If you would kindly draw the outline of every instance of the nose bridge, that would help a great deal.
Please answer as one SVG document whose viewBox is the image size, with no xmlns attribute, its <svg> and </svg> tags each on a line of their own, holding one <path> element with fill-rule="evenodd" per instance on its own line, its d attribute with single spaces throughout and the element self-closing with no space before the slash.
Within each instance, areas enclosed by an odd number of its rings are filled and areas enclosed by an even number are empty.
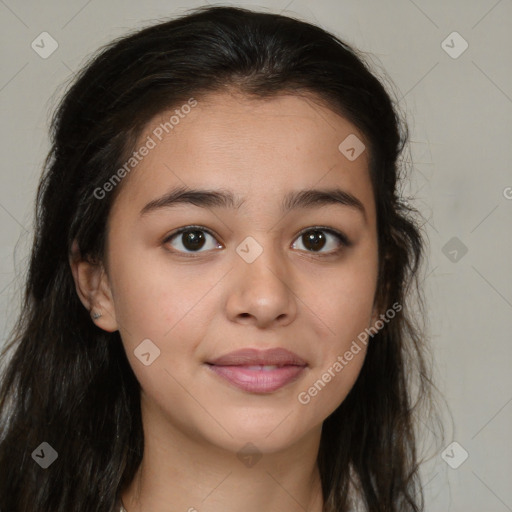
<svg viewBox="0 0 512 512">
<path fill-rule="evenodd" d="M 271 232 L 263 232 L 248 236 L 236 247 L 236 252 L 241 261 L 235 263 L 243 269 L 242 273 L 255 275 L 251 276 L 259 281 L 271 278 L 267 274 L 274 276 L 270 279 L 276 279 L 282 282 L 287 278 L 284 274 L 285 268 L 285 255 L 281 254 L 279 245 L 274 242 Z"/>
<path fill-rule="evenodd" d="M 246 237 L 236 248 L 236 258 L 234 264 L 234 285 L 231 290 L 228 303 L 230 316 L 234 317 L 248 314 L 256 319 L 258 323 L 267 323 L 284 316 L 290 319 L 294 316 L 295 312 L 294 298 L 291 289 L 286 261 L 286 255 L 280 253 L 278 245 L 274 243 L 270 231 Z"/>
</svg>

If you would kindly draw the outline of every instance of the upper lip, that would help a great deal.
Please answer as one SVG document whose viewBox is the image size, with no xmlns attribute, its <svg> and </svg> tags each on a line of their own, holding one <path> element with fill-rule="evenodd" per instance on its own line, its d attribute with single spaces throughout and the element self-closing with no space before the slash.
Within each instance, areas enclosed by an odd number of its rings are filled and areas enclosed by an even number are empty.
<svg viewBox="0 0 512 512">
<path fill-rule="evenodd" d="M 296 354 L 288 350 L 281 348 L 262 350 L 246 348 L 228 353 L 206 363 L 221 366 L 272 365 L 283 366 L 288 365 L 307 366 L 306 362 Z"/>
</svg>

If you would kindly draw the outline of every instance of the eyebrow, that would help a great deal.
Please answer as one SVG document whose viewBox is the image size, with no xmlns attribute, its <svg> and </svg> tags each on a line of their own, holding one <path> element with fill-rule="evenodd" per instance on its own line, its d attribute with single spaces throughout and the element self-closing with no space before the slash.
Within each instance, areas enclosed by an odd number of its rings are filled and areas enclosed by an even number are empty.
<svg viewBox="0 0 512 512">
<path fill-rule="evenodd" d="M 222 208 L 239 209 L 246 201 L 229 190 L 222 189 L 218 190 L 198 189 L 193 189 L 182 186 L 173 189 L 164 195 L 147 203 L 141 210 L 140 215 L 143 216 L 150 212 L 165 208 L 170 208 L 178 204 L 191 204 L 203 208 Z M 366 222 L 366 212 L 364 206 L 360 200 L 350 193 L 339 188 L 335 187 L 320 189 L 306 189 L 287 193 L 282 202 L 281 209 L 283 214 L 295 209 L 320 207 L 333 204 L 346 206 L 360 212 Z"/>
</svg>

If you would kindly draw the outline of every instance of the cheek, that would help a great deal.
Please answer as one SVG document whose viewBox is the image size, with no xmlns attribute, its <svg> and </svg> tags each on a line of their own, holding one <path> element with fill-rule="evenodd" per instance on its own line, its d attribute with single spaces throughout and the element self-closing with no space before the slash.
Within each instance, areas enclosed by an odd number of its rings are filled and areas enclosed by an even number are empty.
<svg viewBox="0 0 512 512">
<path fill-rule="evenodd" d="M 183 271 L 178 267 L 166 263 L 165 259 L 151 259 L 146 255 L 141 255 L 124 253 L 121 257 L 121 252 L 112 256 L 112 280 L 114 291 L 114 300 L 116 316 L 122 333 L 123 328 L 131 336 L 147 336 L 152 335 L 159 338 L 163 337 L 201 298 L 201 281 L 185 279 Z"/>
<path fill-rule="evenodd" d="M 303 294 L 307 303 L 325 326 L 325 333 L 330 339 L 335 338 L 338 346 L 368 327 L 371 317 L 376 289 L 377 271 L 377 261 L 371 258 L 366 261 L 354 258 L 348 262 L 321 275 L 303 276 Z M 306 294 L 307 290 L 311 291 Z"/>
<path fill-rule="evenodd" d="M 346 343 L 349 338 L 351 339 L 368 327 L 371 317 L 375 290 L 374 283 L 367 283 L 362 280 L 357 280 L 351 279 L 341 280 L 331 284 L 327 297 L 326 302 L 327 309 L 329 316 L 328 320 L 332 330 L 339 341 L 338 345 Z"/>
<path fill-rule="evenodd" d="M 362 285 L 364 281 L 356 279 L 352 274 L 352 278 L 333 280 L 317 303 L 320 319 L 317 323 L 315 364 L 312 370 L 310 377 L 300 391 L 302 394 L 297 397 L 299 403 L 303 404 L 312 422 L 315 417 L 325 418 L 330 414 L 343 402 L 357 380 L 364 362 L 367 350 L 368 336 L 365 331 L 369 326 L 372 310 L 374 289 L 373 282 Z"/>
<path fill-rule="evenodd" d="M 304 401 L 310 400 L 315 410 L 329 413 L 335 410 L 348 394 L 358 377 L 365 359 L 369 337 L 365 330 L 370 327 L 376 286 L 378 261 L 376 252 L 369 250 L 357 258 L 351 258 L 324 276 L 317 275 L 308 277 L 310 290 L 315 290 L 308 302 L 317 317 L 316 366 L 308 382 L 308 388 L 304 390 Z"/>
<path fill-rule="evenodd" d="M 143 340 L 150 339 L 161 353 L 155 361 L 155 366 L 177 369 L 192 357 L 197 346 L 204 337 L 207 326 L 211 324 L 211 318 L 214 313 L 212 301 L 218 276 L 215 272 L 206 275 L 177 265 L 172 265 L 163 258 L 155 258 L 151 260 L 147 258 L 125 258 L 117 260 L 118 264 L 113 269 L 113 281 L 115 292 L 115 312 L 122 340 L 134 371 L 141 363 L 135 359 L 134 352 Z"/>
<path fill-rule="evenodd" d="M 143 390 L 149 395 L 166 404 L 170 401 L 182 399 L 182 388 L 174 381 L 183 382 L 195 369 L 194 353 L 204 334 L 207 315 L 205 308 L 208 302 L 200 299 L 206 294 L 207 281 L 199 280 L 192 282 L 181 272 L 148 264 L 134 267 L 127 265 L 117 268 L 117 278 L 116 315 L 119 319 L 119 330 L 129 362 Z"/>
<path fill-rule="evenodd" d="M 328 380 L 330 389 L 336 389 L 334 396 L 337 401 L 341 394 L 344 397 L 356 379 L 364 361 L 368 337 L 364 331 L 370 327 L 373 299 L 373 287 L 365 288 L 359 285 L 351 285 L 346 281 L 341 281 L 331 286 L 324 300 L 324 307 L 320 314 L 321 323 L 328 326 L 327 334 L 317 341 L 318 351 L 316 378 L 321 378 L 326 371 L 324 382 Z"/>
</svg>

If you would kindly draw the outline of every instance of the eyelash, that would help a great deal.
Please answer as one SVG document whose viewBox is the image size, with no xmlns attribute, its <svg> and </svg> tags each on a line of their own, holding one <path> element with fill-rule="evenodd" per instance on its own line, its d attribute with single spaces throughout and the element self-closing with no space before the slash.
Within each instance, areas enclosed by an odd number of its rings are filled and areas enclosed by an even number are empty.
<svg viewBox="0 0 512 512">
<path fill-rule="evenodd" d="M 336 237 L 341 245 L 341 247 L 335 250 L 325 253 L 310 251 L 303 251 L 320 258 L 332 257 L 338 255 L 343 249 L 351 246 L 352 244 L 348 237 L 343 233 L 325 226 L 313 226 L 305 229 L 298 233 L 296 240 L 306 233 L 312 231 L 319 231 L 328 233 Z M 176 230 L 167 236 L 163 241 L 164 245 L 168 243 L 175 237 L 184 232 L 196 230 L 205 232 L 216 239 L 215 234 L 209 229 L 203 226 L 197 225 L 189 225 Z M 172 252 L 185 257 L 194 257 L 203 252 L 209 252 L 207 251 L 198 251 L 186 252 L 173 250 Z"/>
</svg>

